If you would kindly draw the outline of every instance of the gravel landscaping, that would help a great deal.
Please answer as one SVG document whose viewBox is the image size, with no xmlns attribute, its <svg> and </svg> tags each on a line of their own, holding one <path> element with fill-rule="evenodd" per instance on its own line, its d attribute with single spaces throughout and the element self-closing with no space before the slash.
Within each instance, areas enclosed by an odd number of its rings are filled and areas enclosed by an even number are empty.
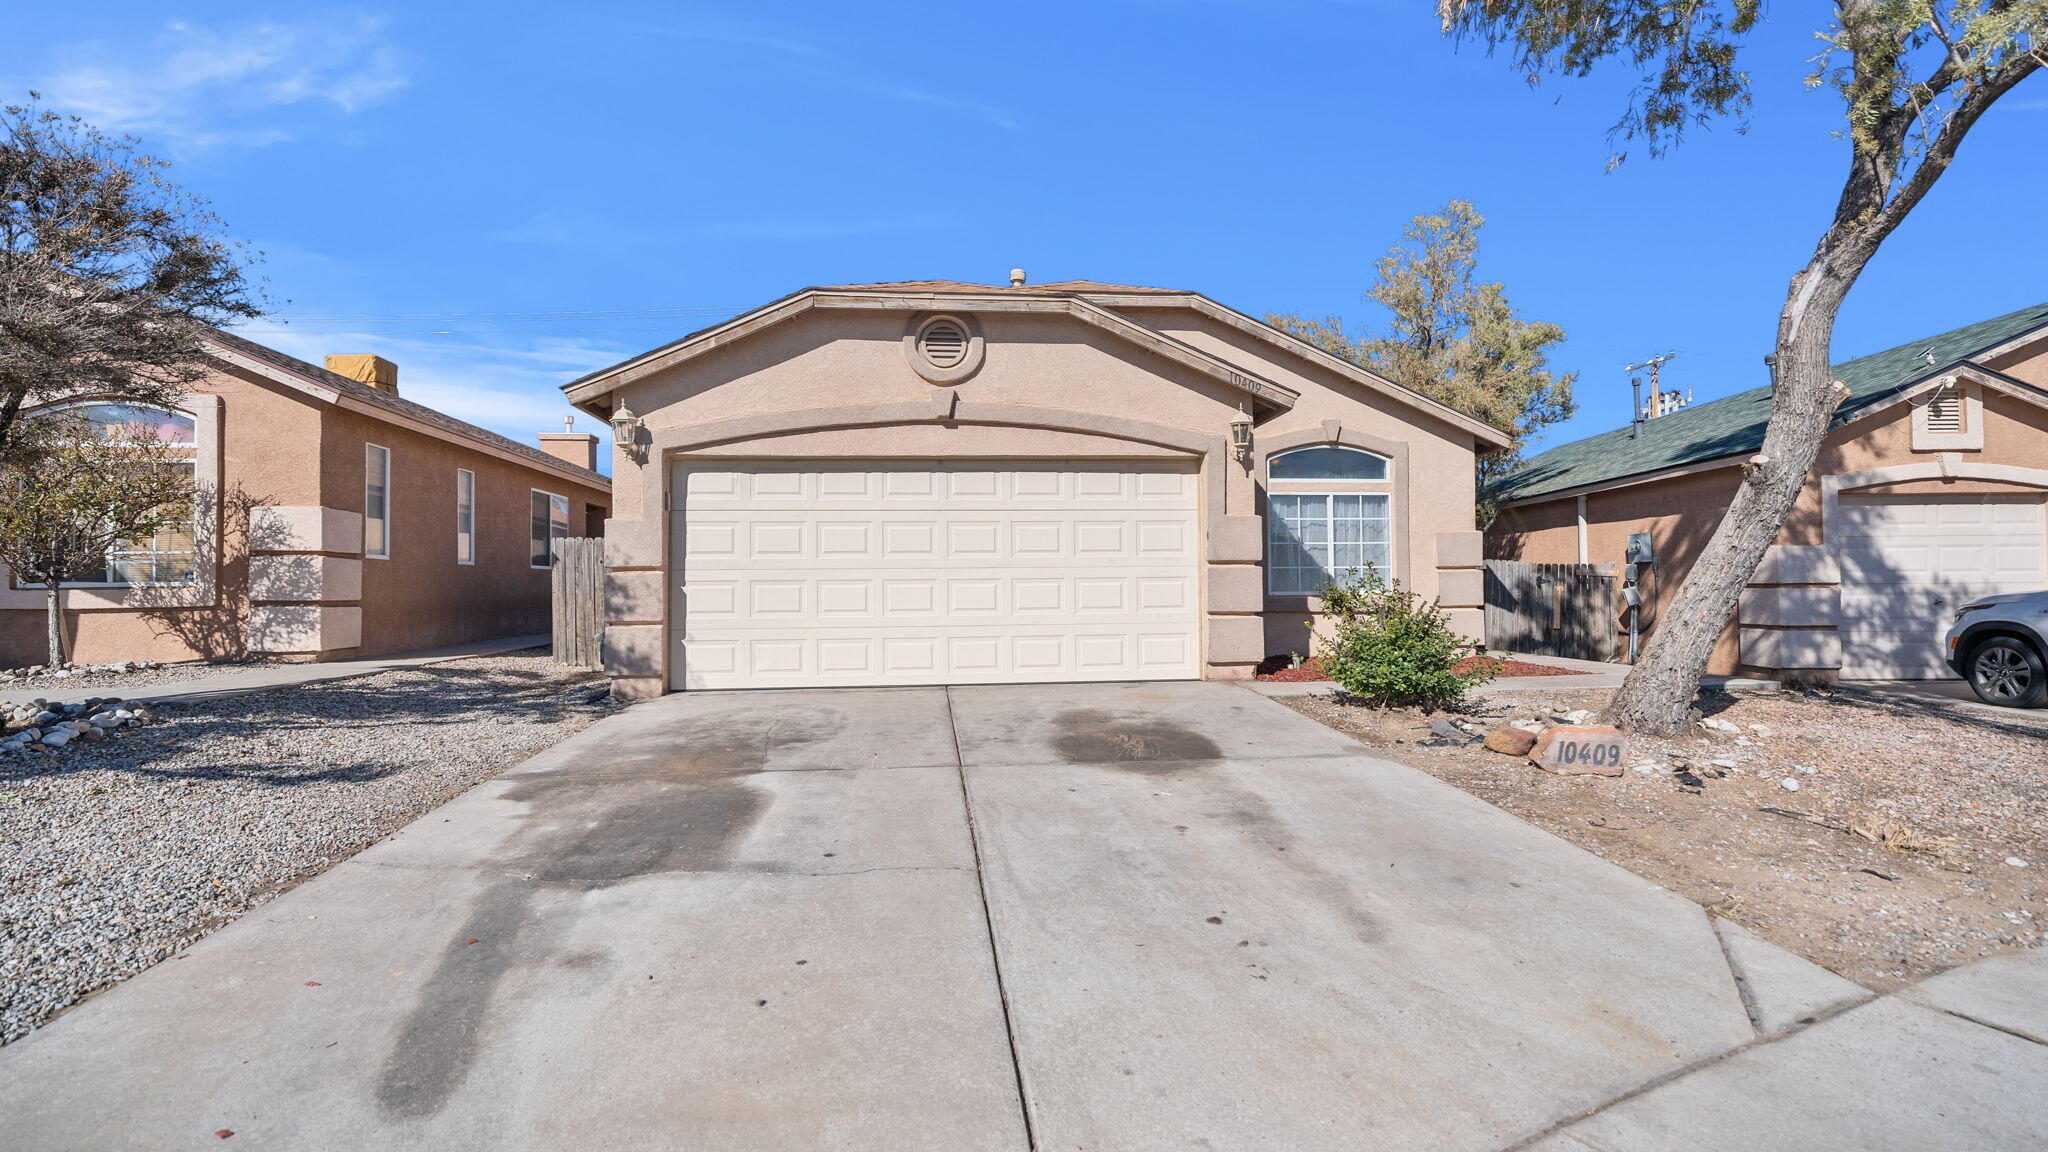
<svg viewBox="0 0 2048 1152">
<path fill-rule="evenodd" d="M 254 661 L 219 663 L 192 662 L 171 664 L 153 664 L 146 667 L 117 671 L 105 666 L 90 666 L 61 675 L 46 672 L 34 675 L 0 679 L 0 700 L 30 698 L 41 692 L 105 688 L 137 688 L 199 680 L 245 670 L 255 666 Z"/>
<path fill-rule="evenodd" d="M 615 709 L 598 674 L 553 664 L 542 650 L 528 650 L 211 701 L 155 705 L 156 722 L 101 742 L 0 754 L 0 1044 L 19 1037 L 78 999 L 138 972 L 274 895 L 371 845 L 431 809 L 580 730 Z"/>
<path fill-rule="evenodd" d="M 1704 696 L 1706 719 L 1739 729 L 1633 741 L 1621 776 L 1559 775 L 1534 768 L 1525 757 L 1499 754 L 1430 728 L 1444 716 L 1348 704 L 1329 696 L 1293 697 L 1281 702 L 1366 742 L 1387 757 L 1415 766 L 1688 897 L 1800 955 L 1878 991 L 1885 991 L 1979 957 L 2048 942 L 2048 717 L 2007 717 L 1950 705 L 1853 691 L 1786 691 Z M 1509 721 L 1554 717 L 1606 705 L 1608 690 L 1493 691 L 1461 717 L 1480 733 Z"/>
</svg>

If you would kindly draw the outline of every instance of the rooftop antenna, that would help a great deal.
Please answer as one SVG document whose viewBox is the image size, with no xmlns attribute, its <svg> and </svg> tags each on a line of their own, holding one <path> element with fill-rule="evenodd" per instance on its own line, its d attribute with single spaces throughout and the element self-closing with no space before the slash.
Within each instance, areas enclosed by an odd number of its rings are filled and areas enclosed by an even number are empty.
<svg viewBox="0 0 2048 1152">
<path fill-rule="evenodd" d="M 1674 350 L 1650 358 L 1641 363 L 1625 366 L 1624 371 L 1637 372 L 1646 369 L 1650 372 L 1651 401 L 1647 410 L 1641 399 L 1641 377 L 1632 377 L 1631 382 L 1635 392 L 1633 404 L 1631 437 L 1639 439 L 1643 422 L 1666 413 L 1666 399 L 1659 388 L 1661 365 L 1678 355 Z M 1669 399 L 1671 411 L 1691 401 L 1689 393 L 1681 403 L 1675 393 Z"/>
</svg>

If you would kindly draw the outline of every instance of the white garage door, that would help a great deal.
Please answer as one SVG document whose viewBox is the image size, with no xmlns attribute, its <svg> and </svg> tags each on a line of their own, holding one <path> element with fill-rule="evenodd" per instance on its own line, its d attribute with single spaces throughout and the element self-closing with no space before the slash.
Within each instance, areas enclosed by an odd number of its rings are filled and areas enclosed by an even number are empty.
<svg viewBox="0 0 2048 1152">
<path fill-rule="evenodd" d="M 674 561 L 681 580 L 672 645 L 674 685 L 690 689 L 1195 678 L 1199 674 L 1198 497 L 1193 469 L 1171 464 L 1044 462 L 759 463 L 707 466 L 702 461 L 675 466 Z"/>
<path fill-rule="evenodd" d="M 1953 676 L 1943 662 L 1941 644 L 1956 607 L 1982 595 L 2048 588 L 2048 528 L 2041 499 L 1980 496 L 1934 497 L 1842 497 L 1839 506 L 1838 551 L 1842 572 L 1844 678 L 1943 678 Z"/>
</svg>

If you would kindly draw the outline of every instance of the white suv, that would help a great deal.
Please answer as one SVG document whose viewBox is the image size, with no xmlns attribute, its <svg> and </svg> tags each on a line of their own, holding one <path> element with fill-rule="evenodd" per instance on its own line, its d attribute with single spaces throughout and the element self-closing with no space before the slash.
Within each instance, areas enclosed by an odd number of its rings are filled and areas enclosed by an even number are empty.
<svg viewBox="0 0 2048 1152">
<path fill-rule="evenodd" d="M 1997 705 L 2032 708 L 2048 705 L 2048 591 L 1991 596 L 1958 608 L 1955 623 L 1947 633 L 1945 657 L 1950 667 L 1968 682 L 1980 700 Z"/>
</svg>

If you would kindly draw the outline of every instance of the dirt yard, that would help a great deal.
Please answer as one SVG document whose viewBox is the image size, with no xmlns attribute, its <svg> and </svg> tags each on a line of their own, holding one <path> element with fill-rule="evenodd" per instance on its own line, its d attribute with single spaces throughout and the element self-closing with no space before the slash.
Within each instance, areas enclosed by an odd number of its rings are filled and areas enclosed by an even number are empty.
<svg viewBox="0 0 2048 1152">
<path fill-rule="evenodd" d="M 1552 775 L 1526 761 L 1431 736 L 1430 724 L 1444 716 L 1344 704 L 1328 696 L 1287 697 L 1282 702 L 1677 892 L 1836 972 L 1876 990 L 1887 990 L 1990 953 L 2039 944 L 2048 933 L 2048 713 L 2038 722 L 1855 691 L 1710 694 L 1701 710 L 1742 727 L 1740 735 L 1697 730 L 1683 739 L 1634 741 L 1621 777 Z M 1603 707 L 1610 692 L 1524 690 L 1482 692 L 1470 711 L 1455 715 L 1483 732 L 1497 724 Z"/>
</svg>

